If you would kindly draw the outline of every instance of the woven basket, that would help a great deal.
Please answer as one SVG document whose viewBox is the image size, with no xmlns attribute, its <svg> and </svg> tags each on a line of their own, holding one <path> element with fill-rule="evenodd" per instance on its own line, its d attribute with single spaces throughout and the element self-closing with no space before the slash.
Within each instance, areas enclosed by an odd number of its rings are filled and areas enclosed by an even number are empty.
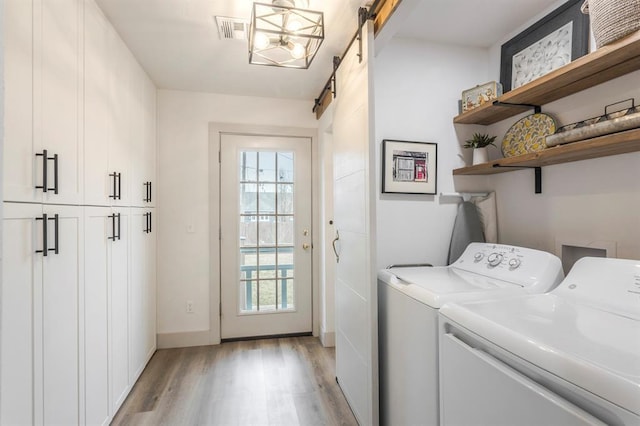
<svg viewBox="0 0 640 426">
<path fill-rule="evenodd" d="M 635 31 L 640 30 L 640 0 L 586 0 L 582 6 L 582 12 L 590 15 L 590 22 L 595 39 L 597 49 L 619 39 Z"/>
</svg>

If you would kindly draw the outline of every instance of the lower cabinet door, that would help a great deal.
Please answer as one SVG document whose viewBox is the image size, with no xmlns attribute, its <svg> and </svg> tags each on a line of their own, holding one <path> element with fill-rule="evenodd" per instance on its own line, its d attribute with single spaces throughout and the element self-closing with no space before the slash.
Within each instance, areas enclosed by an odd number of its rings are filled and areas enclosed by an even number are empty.
<svg viewBox="0 0 640 426">
<path fill-rule="evenodd" d="M 36 221 L 36 217 L 42 217 L 42 205 L 4 203 L 3 234 L 3 257 L 0 308 L 2 330 L 0 334 L 0 354 L 2 361 L 2 369 L 0 373 L 0 425 L 15 425 L 35 424 L 35 407 L 41 407 L 40 403 L 34 404 L 36 382 L 41 384 L 42 372 L 41 368 L 36 369 L 35 344 L 41 337 L 41 330 L 35 326 L 42 323 L 41 305 L 35 306 L 36 298 L 40 301 L 42 292 L 42 255 L 34 252 L 42 248 L 42 224 Z"/>
<path fill-rule="evenodd" d="M 113 212 L 117 218 L 116 232 L 118 237 L 111 245 L 110 270 L 111 307 L 110 317 L 111 325 L 110 331 L 111 345 L 111 390 L 112 414 L 115 414 L 124 401 L 133 383 L 129 382 L 129 374 L 131 367 L 129 363 L 130 322 L 128 310 L 129 300 L 129 276 L 130 214 L 130 208 L 114 208 Z"/>
<path fill-rule="evenodd" d="M 82 251 L 83 219 L 80 207 L 4 203 L 3 236 L 2 325 L 1 341 L 2 359 L 0 424 L 76 424 L 80 423 L 80 351 L 82 336 L 79 332 L 79 296 L 83 286 L 82 265 Z"/>
<path fill-rule="evenodd" d="M 110 290 L 109 284 L 110 272 L 110 250 L 114 235 L 114 225 L 110 208 L 100 207 L 85 207 L 85 290 L 84 294 L 85 330 L 84 348 L 85 362 L 85 372 L 84 376 L 85 390 L 85 423 L 91 425 L 107 424 L 110 418 L 109 387 L 109 373 L 111 369 L 109 363 L 109 354 L 111 350 L 109 343 L 109 324 Z"/>
</svg>

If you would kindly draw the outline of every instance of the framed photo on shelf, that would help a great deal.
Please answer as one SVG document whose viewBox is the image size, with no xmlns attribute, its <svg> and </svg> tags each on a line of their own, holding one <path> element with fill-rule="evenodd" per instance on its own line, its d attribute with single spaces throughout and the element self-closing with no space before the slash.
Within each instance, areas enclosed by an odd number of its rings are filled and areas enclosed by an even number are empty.
<svg viewBox="0 0 640 426">
<path fill-rule="evenodd" d="M 382 193 L 424 194 L 435 195 L 437 190 L 437 143 L 390 140 L 384 139 L 382 149 Z"/>
<path fill-rule="evenodd" d="M 501 49 L 501 59 L 500 80 L 504 93 L 517 88 L 571 62 L 589 52 L 589 17 L 581 12 L 580 8 L 584 0 L 570 0 L 504 44 Z"/>
</svg>

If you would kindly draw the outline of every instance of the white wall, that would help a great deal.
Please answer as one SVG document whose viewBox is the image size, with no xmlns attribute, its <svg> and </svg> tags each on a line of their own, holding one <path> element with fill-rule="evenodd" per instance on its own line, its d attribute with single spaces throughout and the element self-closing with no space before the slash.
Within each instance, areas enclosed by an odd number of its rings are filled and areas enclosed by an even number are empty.
<svg viewBox="0 0 640 426">
<path fill-rule="evenodd" d="M 588 245 L 603 246 L 616 245 L 615 257 L 640 259 L 640 153 L 626 154 L 546 167 L 542 169 L 542 194 L 533 194 L 533 171 L 519 171 L 493 175 L 489 178 L 488 187 L 497 192 L 499 235 L 501 242 L 532 247 L 560 254 L 556 247 L 558 241 Z M 560 126 L 603 114 L 604 106 L 622 100 L 634 97 L 637 104 L 640 100 L 640 71 L 638 71 L 586 90 L 543 106 L 543 112 L 552 114 Z M 549 11 L 535 17 L 527 24 L 504 37 L 490 49 L 490 79 L 499 79 L 500 45 L 542 17 Z M 486 127 L 486 131 L 497 136 L 500 142 L 507 129 L 524 114 Z M 559 1 L 550 11 L 564 1 Z"/>
<path fill-rule="evenodd" d="M 313 102 L 161 90 L 158 92 L 159 196 L 158 253 L 158 322 L 159 346 L 172 345 L 171 341 L 186 345 L 216 343 L 219 339 L 219 329 L 210 330 L 210 311 L 217 317 L 218 311 L 217 305 L 211 310 L 209 304 L 212 283 L 219 287 L 217 274 L 210 271 L 211 261 L 210 240 L 210 181 L 217 185 L 217 171 L 210 170 L 209 143 L 209 123 L 230 123 L 260 126 L 275 126 L 317 128 L 317 123 L 311 111 Z M 195 313 L 189 315 L 185 311 L 185 300 L 195 301 Z M 188 233 L 187 226 L 193 226 L 194 232 Z M 211 208 L 218 209 L 217 202 Z M 162 337 L 173 336 L 169 340 Z"/>
<path fill-rule="evenodd" d="M 435 264 L 446 264 L 448 250 L 457 204 L 455 199 L 446 202 L 436 196 L 389 194 L 381 194 L 380 149 L 383 139 L 431 142 L 438 143 L 437 192 L 454 192 L 452 170 L 466 164 L 459 155 L 470 156 L 470 152 L 464 152 L 458 141 L 466 139 L 478 126 L 453 127 L 453 118 L 458 112 L 457 102 L 463 90 L 487 81 L 488 55 L 486 50 L 397 38 L 392 38 L 375 59 L 375 94 L 378 189 L 379 198 L 377 207 L 378 261 L 379 268 L 395 263 L 429 262 Z M 467 177 L 459 182 L 457 190 L 484 189 L 485 177 Z"/>
</svg>

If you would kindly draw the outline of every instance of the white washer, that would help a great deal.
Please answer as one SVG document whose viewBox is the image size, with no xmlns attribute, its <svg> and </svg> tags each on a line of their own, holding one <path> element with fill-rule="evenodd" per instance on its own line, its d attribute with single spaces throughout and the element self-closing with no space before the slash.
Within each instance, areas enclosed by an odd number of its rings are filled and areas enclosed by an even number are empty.
<svg viewBox="0 0 640 426">
<path fill-rule="evenodd" d="M 528 293 L 540 293 L 550 290 L 562 280 L 563 274 L 560 259 L 548 253 L 532 249 L 496 244 L 472 243 L 454 264 L 444 267 L 422 267 L 386 269 L 378 272 L 380 405 L 380 417 L 382 425 L 437 425 L 439 421 L 438 382 L 438 311 L 444 303 L 454 301 L 483 300 L 516 296 Z"/>
<path fill-rule="evenodd" d="M 597 258 L 583 258 L 576 263 L 564 281 L 548 294 L 523 296 L 511 299 L 445 305 L 440 312 L 441 424 L 446 425 L 472 424 L 477 425 L 640 425 L 640 261 Z"/>
</svg>

